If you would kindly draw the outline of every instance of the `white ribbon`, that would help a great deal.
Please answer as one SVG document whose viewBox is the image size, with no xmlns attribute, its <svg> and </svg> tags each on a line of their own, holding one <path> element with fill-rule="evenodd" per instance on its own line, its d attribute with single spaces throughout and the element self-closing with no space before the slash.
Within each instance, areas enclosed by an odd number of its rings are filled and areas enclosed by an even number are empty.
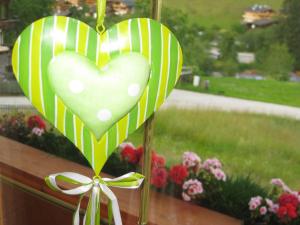
<svg viewBox="0 0 300 225">
<path fill-rule="evenodd" d="M 73 225 L 80 225 L 80 207 L 82 199 L 87 192 L 91 191 L 91 193 L 88 205 L 83 221 L 83 225 L 97 225 L 100 221 L 100 195 L 101 191 L 107 196 L 111 203 L 112 214 L 114 219 L 115 225 L 122 225 L 120 211 L 117 199 L 115 195 L 107 186 L 130 189 L 135 189 L 139 188 L 143 181 L 143 176 L 137 173 L 129 173 L 124 175 L 117 178 L 102 178 L 97 176 L 92 179 L 83 175 L 77 173 L 69 172 L 63 172 L 50 175 L 46 179 L 46 183 L 54 190 L 69 195 L 81 195 L 80 199 L 73 217 Z M 61 180 L 65 182 L 74 184 L 79 186 L 75 188 L 66 190 L 59 187 L 56 180 Z"/>
</svg>

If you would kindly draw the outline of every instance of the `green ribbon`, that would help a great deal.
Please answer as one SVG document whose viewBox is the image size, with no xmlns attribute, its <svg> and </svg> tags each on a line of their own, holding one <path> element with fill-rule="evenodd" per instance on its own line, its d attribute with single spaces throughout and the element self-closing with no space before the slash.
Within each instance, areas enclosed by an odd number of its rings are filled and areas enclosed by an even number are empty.
<svg viewBox="0 0 300 225">
<path fill-rule="evenodd" d="M 104 22 L 106 7 L 106 0 L 97 0 L 97 22 L 96 29 L 98 33 L 102 34 L 105 30 Z"/>
<path fill-rule="evenodd" d="M 116 225 L 122 225 L 122 223 L 119 206 L 116 197 L 112 191 L 107 187 L 114 187 L 130 189 L 138 189 L 144 180 L 144 176 L 138 173 L 128 173 L 120 177 L 114 178 L 113 179 L 107 178 L 101 178 L 100 176 L 96 176 L 92 179 L 83 175 L 77 173 L 69 172 L 63 172 L 50 175 L 45 178 L 46 183 L 52 190 L 57 191 L 69 195 L 80 195 L 80 199 L 73 217 L 73 225 L 80 225 L 80 210 L 81 202 L 83 198 L 86 193 L 90 192 L 89 197 L 88 205 L 84 216 L 83 223 L 85 225 L 100 225 L 100 194 L 103 193 L 107 196 L 109 200 L 108 207 L 108 216 L 109 224 L 111 224 L 113 218 Z M 58 186 L 57 181 L 61 181 L 79 186 L 71 189 L 63 189 Z"/>
</svg>

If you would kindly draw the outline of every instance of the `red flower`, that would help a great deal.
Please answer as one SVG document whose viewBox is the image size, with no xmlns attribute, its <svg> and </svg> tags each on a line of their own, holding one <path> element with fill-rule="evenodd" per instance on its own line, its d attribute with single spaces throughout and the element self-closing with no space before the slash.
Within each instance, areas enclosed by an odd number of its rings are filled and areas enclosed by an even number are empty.
<svg viewBox="0 0 300 225">
<path fill-rule="evenodd" d="M 144 151 L 144 150 L 143 146 L 139 146 L 136 150 L 137 151 L 137 155 L 139 159 L 139 161 L 140 161 L 143 155 Z"/>
<path fill-rule="evenodd" d="M 290 203 L 288 203 L 284 206 L 279 207 L 278 212 L 277 210 L 277 215 L 282 221 L 287 215 L 288 217 L 288 219 L 296 219 L 298 217 L 297 212 L 297 208 Z"/>
<path fill-rule="evenodd" d="M 152 149 L 151 156 L 151 168 L 154 168 L 165 167 L 165 158 L 163 156 L 159 155 L 153 150 Z M 141 145 L 138 149 L 137 147 L 137 154 L 140 162 L 140 166 L 142 167 L 143 166 L 143 162 L 141 161 L 140 161 L 142 158 L 144 151 L 143 147 Z"/>
<path fill-rule="evenodd" d="M 278 218 L 283 219 L 287 214 L 287 207 L 283 206 L 279 207 L 279 208 L 277 212 L 277 214 Z"/>
<path fill-rule="evenodd" d="M 182 185 L 185 179 L 187 178 L 188 174 L 188 170 L 185 166 L 181 165 L 176 165 L 172 167 L 171 167 L 169 175 L 170 176 L 170 180 L 175 183 L 179 185 Z"/>
<path fill-rule="evenodd" d="M 296 208 L 299 205 L 298 198 L 294 195 L 286 193 L 282 194 L 279 198 L 279 205 L 282 206 L 287 206 L 285 205 L 290 204 Z"/>
<path fill-rule="evenodd" d="M 30 129 L 36 128 L 45 129 L 46 127 L 46 125 L 44 121 L 37 115 L 32 115 L 34 116 L 29 117 L 27 123 L 27 124 Z"/>
<path fill-rule="evenodd" d="M 164 168 L 153 168 L 152 171 L 151 180 L 151 184 L 157 188 L 164 188 L 166 186 L 168 177 L 168 173 L 166 169 Z"/>
<path fill-rule="evenodd" d="M 127 161 L 128 162 L 133 164 L 137 164 L 139 160 L 137 153 L 137 152 L 134 147 L 130 146 L 131 145 L 127 145 L 122 149 L 121 154 L 122 159 Z"/>
<path fill-rule="evenodd" d="M 293 205 L 289 203 L 286 207 L 287 207 L 287 212 L 288 216 L 290 219 L 294 219 L 298 217 L 297 212 L 297 208 L 293 206 Z"/>
<path fill-rule="evenodd" d="M 159 155 L 155 152 L 153 150 L 152 155 L 151 164 L 152 168 L 166 167 L 165 166 L 165 159 L 164 157 Z"/>
</svg>

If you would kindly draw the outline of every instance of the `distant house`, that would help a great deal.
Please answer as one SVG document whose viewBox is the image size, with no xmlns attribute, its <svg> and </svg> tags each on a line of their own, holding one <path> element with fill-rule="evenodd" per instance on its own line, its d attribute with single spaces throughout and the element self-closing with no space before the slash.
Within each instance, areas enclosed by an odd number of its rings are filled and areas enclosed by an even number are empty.
<svg viewBox="0 0 300 225">
<path fill-rule="evenodd" d="M 210 56 L 211 58 L 216 60 L 220 58 L 221 56 L 221 52 L 219 48 L 217 47 L 213 47 L 209 50 Z"/>
<path fill-rule="evenodd" d="M 133 12 L 134 6 L 134 0 L 107 0 L 107 5 L 106 14 L 109 15 L 123 15 L 128 14 Z M 72 6 L 79 7 L 80 7 L 81 0 L 57 0 L 56 9 L 57 14 L 62 15 L 67 14 L 68 12 L 68 8 Z M 97 9 L 96 0 L 85 0 L 84 3 L 88 5 L 91 9 L 90 15 L 94 15 L 95 12 L 96 14 Z"/>
<path fill-rule="evenodd" d="M 108 0 L 107 2 L 108 10 L 110 10 L 111 14 L 118 15 L 122 15 L 129 14 L 133 12 L 134 4 L 134 0 Z"/>
<path fill-rule="evenodd" d="M 237 61 L 240 63 L 246 64 L 250 64 L 255 62 L 255 54 L 250 52 L 240 52 L 238 53 L 237 54 Z"/>
<path fill-rule="evenodd" d="M 269 26 L 275 23 L 277 23 L 276 19 L 274 19 L 276 12 L 269 6 L 256 4 L 246 10 L 243 15 L 243 23 L 248 26 L 248 27 L 253 29 L 257 27 L 264 27 Z"/>
</svg>

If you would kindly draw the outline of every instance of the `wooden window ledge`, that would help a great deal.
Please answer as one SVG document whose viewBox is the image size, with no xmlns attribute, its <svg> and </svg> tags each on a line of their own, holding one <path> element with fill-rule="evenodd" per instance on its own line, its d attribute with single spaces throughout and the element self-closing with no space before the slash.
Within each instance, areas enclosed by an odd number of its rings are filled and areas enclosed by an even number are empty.
<svg viewBox="0 0 300 225">
<path fill-rule="evenodd" d="M 78 197 L 73 197 L 55 192 L 48 188 L 43 179 L 48 175 L 59 172 L 76 172 L 90 177 L 94 176 L 92 170 L 83 166 L 43 152 L 33 148 L 0 136 L 0 225 L 51 225 L 72 224 L 72 214 L 78 201 Z M 238 220 L 211 210 L 187 203 L 181 200 L 152 191 L 151 193 L 150 212 L 150 221 L 149 225 L 165 225 L 169 224 L 188 225 L 239 225 L 243 223 Z M 112 188 L 118 199 L 124 224 L 130 225 L 134 225 L 138 224 L 138 219 L 140 195 L 140 190 L 131 190 Z M 101 216 L 106 219 L 107 213 L 107 208 L 104 201 L 101 206 Z M 105 173 L 101 177 L 108 177 Z M 84 208 L 86 205 L 86 201 L 84 201 Z"/>
</svg>

